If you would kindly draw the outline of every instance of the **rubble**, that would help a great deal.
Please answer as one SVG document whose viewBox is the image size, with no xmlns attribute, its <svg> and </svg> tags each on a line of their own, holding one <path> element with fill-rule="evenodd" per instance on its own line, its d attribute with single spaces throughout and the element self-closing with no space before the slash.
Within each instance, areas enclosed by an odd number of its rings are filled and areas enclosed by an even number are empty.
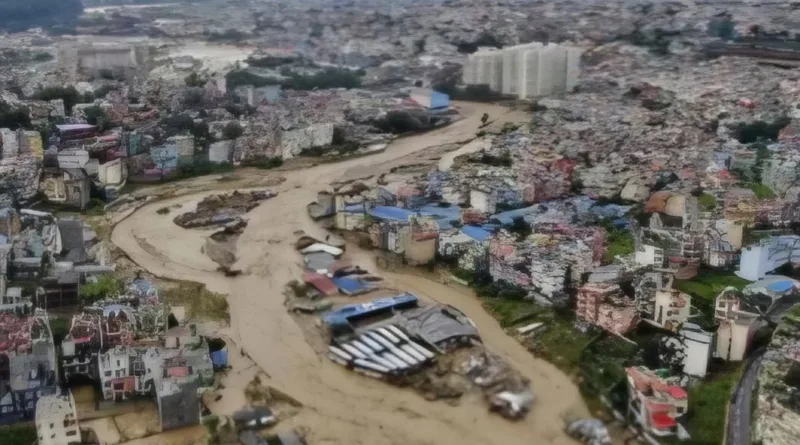
<svg viewBox="0 0 800 445">
<path fill-rule="evenodd" d="M 257 207 L 262 201 L 277 196 L 273 191 L 256 191 L 244 193 L 235 190 L 232 194 L 212 195 L 205 198 L 198 204 L 196 210 L 176 216 L 173 221 L 178 225 L 184 228 L 215 227 L 233 224 L 241 228 L 243 219 L 242 215 Z"/>
</svg>

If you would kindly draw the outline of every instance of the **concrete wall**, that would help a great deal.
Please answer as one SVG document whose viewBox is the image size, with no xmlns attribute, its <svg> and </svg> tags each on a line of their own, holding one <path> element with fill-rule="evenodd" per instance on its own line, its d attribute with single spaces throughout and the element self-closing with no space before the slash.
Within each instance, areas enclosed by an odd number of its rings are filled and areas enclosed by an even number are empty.
<svg viewBox="0 0 800 445">
<path fill-rule="evenodd" d="M 9 159 L 17 156 L 19 152 L 19 147 L 17 133 L 7 128 L 2 128 L 0 131 L 0 143 L 2 146 L 2 150 L 0 158 L 5 159 Z"/>
<path fill-rule="evenodd" d="M 209 147 L 209 162 L 215 163 L 230 162 L 233 145 L 234 141 L 221 141 L 211 144 Z"/>
</svg>

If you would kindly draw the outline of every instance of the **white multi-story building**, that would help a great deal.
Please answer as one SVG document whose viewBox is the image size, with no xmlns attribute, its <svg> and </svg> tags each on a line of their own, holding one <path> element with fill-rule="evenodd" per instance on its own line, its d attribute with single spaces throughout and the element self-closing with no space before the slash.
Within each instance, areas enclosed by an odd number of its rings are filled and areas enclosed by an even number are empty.
<svg viewBox="0 0 800 445">
<path fill-rule="evenodd" d="M 785 235 L 764 239 L 753 245 L 742 250 L 739 269 L 736 273 L 738 276 L 751 281 L 755 281 L 763 278 L 766 274 L 787 263 L 800 263 L 800 236 L 794 235 Z"/>
<path fill-rule="evenodd" d="M 501 49 L 482 49 L 470 56 L 464 67 L 463 81 L 468 85 L 488 85 L 494 91 L 520 98 L 536 97 L 553 93 L 573 90 L 577 84 L 581 51 L 577 48 L 551 44 L 543 45 L 540 41 Z"/>
</svg>

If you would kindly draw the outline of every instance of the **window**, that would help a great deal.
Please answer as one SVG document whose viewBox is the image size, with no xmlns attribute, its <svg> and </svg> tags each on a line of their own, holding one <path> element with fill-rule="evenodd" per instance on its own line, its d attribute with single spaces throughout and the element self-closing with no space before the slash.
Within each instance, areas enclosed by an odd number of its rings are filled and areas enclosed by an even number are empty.
<svg viewBox="0 0 800 445">
<path fill-rule="evenodd" d="M 119 367 L 121 366 L 120 361 L 121 360 L 116 360 L 116 364 L 118 368 Z"/>
<path fill-rule="evenodd" d="M 685 410 L 683 407 L 680 406 L 676 407 L 676 409 L 678 414 L 682 414 Z"/>
<path fill-rule="evenodd" d="M 109 380 L 110 381 L 106 381 L 104 385 L 105 388 L 110 388 L 111 386 L 111 381 Z"/>
<path fill-rule="evenodd" d="M 74 430 L 71 430 L 66 433 L 66 436 L 74 436 L 78 433 Z"/>
</svg>

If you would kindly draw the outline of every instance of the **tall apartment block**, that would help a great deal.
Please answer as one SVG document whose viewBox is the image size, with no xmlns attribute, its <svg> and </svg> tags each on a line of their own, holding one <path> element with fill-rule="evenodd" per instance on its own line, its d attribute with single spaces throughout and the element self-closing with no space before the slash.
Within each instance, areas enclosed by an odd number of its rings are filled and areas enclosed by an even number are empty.
<svg viewBox="0 0 800 445">
<path fill-rule="evenodd" d="M 541 96 L 559 92 L 572 91 L 577 84 L 581 51 L 577 48 L 552 44 L 545 45 L 536 42 L 501 49 L 482 49 L 469 56 L 463 70 L 463 80 L 466 85 L 486 84 L 494 91 L 523 98 Z"/>
</svg>

